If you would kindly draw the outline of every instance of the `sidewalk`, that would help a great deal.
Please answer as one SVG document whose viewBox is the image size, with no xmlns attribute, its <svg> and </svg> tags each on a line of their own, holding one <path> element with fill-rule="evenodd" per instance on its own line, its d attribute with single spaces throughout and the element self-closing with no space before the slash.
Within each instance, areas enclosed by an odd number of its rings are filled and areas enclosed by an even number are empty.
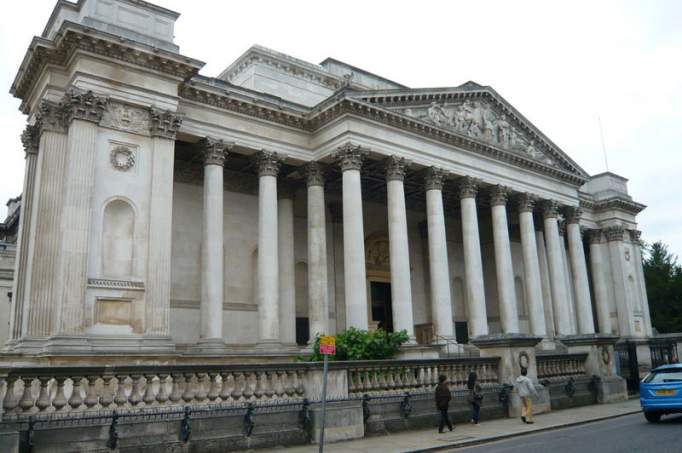
<svg viewBox="0 0 682 453">
<path fill-rule="evenodd" d="M 325 451 L 331 452 L 409 452 L 436 451 L 444 447 L 459 447 L 481 443 L 529 433 L 548 430 L 640 412 L 640 405 L 638 397 L 625 402 L 587 406 L 542 414 L 535 417 L 535 424 L 529 425 L 523 424 L 520 419 L 501 419 L 482 422 L 480 426 L 465 424 L 457 425 L 454 431 L 438 435 L 436 426 L 430 430 L 409 431 L 381 436 L 375 436 L 356 440 L 325 445 Z M 317 445 L 282 448 L 275 450 L 284 453 L 310 453 L 319 451 Z"/>
</svg>

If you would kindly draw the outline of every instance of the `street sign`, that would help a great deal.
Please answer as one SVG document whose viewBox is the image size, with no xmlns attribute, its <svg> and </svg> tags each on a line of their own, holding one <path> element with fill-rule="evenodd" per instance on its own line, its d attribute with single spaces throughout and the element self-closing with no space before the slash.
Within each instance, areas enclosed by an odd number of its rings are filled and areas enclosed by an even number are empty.
<svg viewBox="0 0 682 453">
<path fill-rule="evenodd" d="M 320 353 L 327 355 L 335 355 L 336 351 L 335 340 L 335 336 L 320 336 Z"/>
</svg>

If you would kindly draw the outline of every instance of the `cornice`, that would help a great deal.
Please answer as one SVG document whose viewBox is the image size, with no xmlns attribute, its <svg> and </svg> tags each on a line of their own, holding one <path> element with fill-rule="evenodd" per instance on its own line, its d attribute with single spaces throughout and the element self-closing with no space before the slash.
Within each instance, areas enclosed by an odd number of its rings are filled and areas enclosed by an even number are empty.
<svg viewBox="0 0 682 453">
<path fill-rule="evenodd" d="M 27 99 L 43 68 L 49 64 L 64 67 L 74 54 L 79 51 L 85 52 L 132 64 L 187 80 L 197 73 L 204 63 L 194 59 L 139 43 L 114 35 L 71 22 L 65 21 L 53 40 L 38 37 L 34 38 L 17 74 L 10 90 L 11 94 L 22 100 L 21 111 L 28 113 Z"/>
<path fill-rule="evenodd" d="M 611 210 L 619 210 L 634 215 L 636 215 L 642 211 L 647 207 L 646 205 L 622 198 L 614 197 L 604 200 L 596 201 L 580 200 L 579 205 L 581 208 L 588 209 L 596 213 Z"/>
</svg>

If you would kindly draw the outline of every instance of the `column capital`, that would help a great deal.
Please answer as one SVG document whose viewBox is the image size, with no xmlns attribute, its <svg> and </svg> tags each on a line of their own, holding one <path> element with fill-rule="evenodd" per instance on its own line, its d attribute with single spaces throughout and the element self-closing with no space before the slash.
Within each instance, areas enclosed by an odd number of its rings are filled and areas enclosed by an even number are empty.
<svg viewBox="0 0 682 453">
<path fill-rule="evenodd" d="M 520 212 L 532 212 L 537 202 L 537 197 L 531 194 L 526 192 L 527 193 L 522 193 L 518 195 L 517 200 L 517 207 Z"/>
<path fill-rule="evenodd" d="M 211 165 L 215 165 L 224 166 L 225 159 L 232 145 L 223 143 L 223 140 L 216 139 L 209 137 L 205 137 L 198 142 L 198 143 L 202 150 L 204 159 L 204 166 Z"/>
<path fill-rule="evenodd" d="M 259 177 L 262 176 L 277 176 L 279 172 L 283 158 L 278 153 L 269 151 L 262 150 L 255 154 L 255 160 L 257 167 Z"/>
<path fill-rule="evenodd" d="M 334 153 L 333 157 L 339 164 L 342 171 L 353 170 L 360 170 L 363 162 L 367 155 L 367 150 L 357 145 L 350 143 L 348 143 L 338 148 Z"/>
<path fill-rule="evenodd" d="M 433 166 L 427 169 L 425 177 L 425 190 L 441 190 L 443 189 L 445 177 L 447 173 L 443 169 Z"/>
<path fill-rule="evenodd" d="M 630 230 L 629 231 L 631 240 L 633 243 L 640 244 L 642 243 L 641 238 L 642 231 L 636 229 L 632 229 Z"/>
<path fill-rule="evenodd" d="M 588 231 L 587 229 L 588 240 L 590 244 L 597 244 L 601 243 L 602 239 L 602 230 L 600 229 L 589 229 Z"/>
<path fill-rule="evenodd" d="M 478 191 L 480 181 L 478 179 L 468 176 L 463 176 L 458 182 L 458 187 L 459 195 L 460 199 L 469 198 L 475 198 Z"/>
<path fill-rule="evenodd" d="M 607 242 L 618 241 L 622 241 L 624 238 L 625 228 L 621 225 L 615 225 L 608 227 L 603 230 L 607 240 Z"/>
<path fill-rule="evenodd" d="M 151 106 L 150 111 L 150 133 L 152 137 L 160 137 L 175 140 L 177 132 L 182 124 L 182 117 L 178 114 L 169 110 L 161 110 Z"/>
<path fill-rule="evenodd" d="M 39 139 L 40 133 L 39 128 L 33 125 L 27 124 L 24 130 L 21 135 L 21 139 L 26 155 L 33 154 L 37 154 L 39 149 Z"/>
<path fill-rule="evenodd" d="M 557 218 L 559 214 L 559 208 L 560 206 L 558 202 L 554 200 L 543 200 L 541 203 L 541 207 L 544 219 L 551 218 Z"/>
<path fill-rule="evenodd" d="M 321 165 L 318 162 L 314 161 L 310 162 L 303 167 L 303 172 L 302 172 L 306 179 L 307 187 L 316 186 L 324 186 L 325 182 L 325 178 L 324 171 Z"/>
<path fill-rule="evenodd" d="M 386 180 L 389 181 L 394 180 L 403 181 L 407 170 L 411 164 L 411 163 L 408 159 L 394 155 L 393 155 L 388 158 L 386 165 Z"/>
<path fill-rule="evenodd" d="M 491 206 L 505 206 L 512 190 L 508 187 L 500 185 L 494 185 L 489 191 L 490 200 Z"/>
<path fill-rule="evenodd" d="M 564 209 L 564 213 L 566 220 L 567 224 L 579 224 L 583 211 L 579 207 L 575 206 L 569 206 Z"/>
<path fill-rule="evenodd" d="M 66 119 L 66 106 L 62 103 L 57 103 L 44 99 L 40 101 L 36 114 L 35 128 L 36 127 L 39 135 L 44 131 L 50 131 L 54 132 L 65 133 L 67 124 Z"/>
<path fill-rule="evenodd" d="M 71 89 L 64 96 L 62 103 L 64 105 L 66 117 L 66 123 L 69 124 L 75 119 L 99 123 L 109 100 L 108 97 L 97 96 L 90 90 L 84 92 L 77 89 Z"/>
</svg>

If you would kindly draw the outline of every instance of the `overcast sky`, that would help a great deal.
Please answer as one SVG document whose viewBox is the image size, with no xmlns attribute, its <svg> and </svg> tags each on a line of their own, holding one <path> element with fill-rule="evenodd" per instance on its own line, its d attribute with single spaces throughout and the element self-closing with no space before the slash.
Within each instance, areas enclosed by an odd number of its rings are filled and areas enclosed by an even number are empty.
<svg viewBox="0 0 682 453">
<path fill-rule="evenodd" d="M 598 120 L 602 119 L 609 170 L 629 178 L 629 190 L 634 199 L 649 206 L 638 218 L 645 241 L 664 240 L 678 256 L 682 254 L 682 1 L 581 2 L 463 1 L 282 1 L 155 0 L 157 4 L 182 13 L 176 25 L 176 41 L 183 54 L 207 62 L 201 74 L 214 77 L 253 44 L 260 44 L 316 64 L 329 56 L 412 87 L 453 87 L 469 80 L 491 86 L 591 174 L 606 171 Z M 19 137 L 26 121 L 8 90 L 32 36 L 40 34 L 57 0 L 22 0 L 0 15 L 0 138 L 2 142 L 0 161 L 0 201 L 20 194 L 24 169 L 23 152 Z M 4 200 L 0 205 L 0 218 L 5 218 Z"/>
</svg>

